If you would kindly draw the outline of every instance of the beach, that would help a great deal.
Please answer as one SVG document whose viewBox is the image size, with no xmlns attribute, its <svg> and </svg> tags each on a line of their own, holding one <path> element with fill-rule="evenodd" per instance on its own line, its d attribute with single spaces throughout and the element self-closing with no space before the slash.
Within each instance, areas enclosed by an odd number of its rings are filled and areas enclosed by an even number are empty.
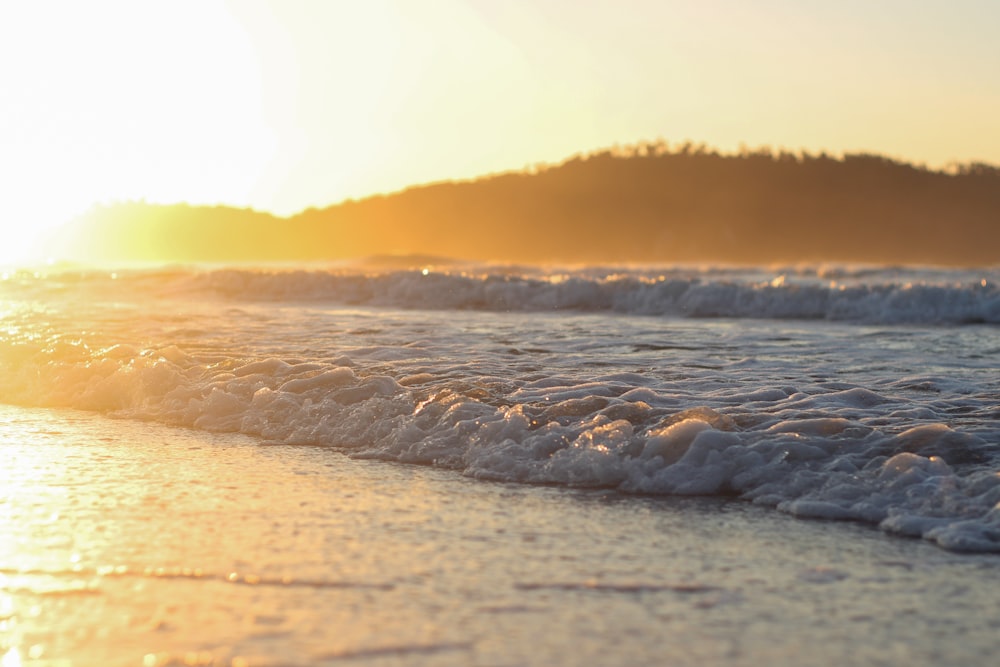
<svg viewBox="0 0 1000 667">
<path fill-rule="evenodd" d="M 1000 2 L 897 3 L 699 2 L 196 0 L 0 2 L 0 333 L 0 667 L 761 667 L 984 667 L 996 663 L 1000 633 L 1000 83 Z"/>
<path fill-rule="evenodd" d="M 1 531 L 10 538 L 0 553 L 0 639 L 6 665 L 532 665 L 621 664 L 972 665 L 990 662 L 999 628 L 993 586 L 1000 564 L 994 556 L 953 555 L 919 540 L 894 538 L 854 523 L 803 521 L 732 499 L 627 497 L 614 492 L 475 482 L 452 472 L 374 461 L 356 461 L 320 447 L 264 446 L 242 436 L 205 434 L 82 414 L 3 408 L 3 469 L 22 473 L 3 493 Z"/>
<path fill-rule="evenodd" d="M 995 272 L 861 267 L 715 269 L 579 268 L 559 272 L 482 266 L 289 270 L 173 268 L 16 274 L 1 283 L 5 327 L 0 338 L 0 653 L 3 666 L 154 665 L 690 665 L 981 665 L 995 650 L 1000 539 L 996 358 L 1000 312 Z"/>
</svg>

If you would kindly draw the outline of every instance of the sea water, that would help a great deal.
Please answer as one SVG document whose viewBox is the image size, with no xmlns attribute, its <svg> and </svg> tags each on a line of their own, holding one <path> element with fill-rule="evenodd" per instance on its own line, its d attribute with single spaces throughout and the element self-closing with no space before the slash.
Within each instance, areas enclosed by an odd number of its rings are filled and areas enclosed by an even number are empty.
<svg viewBox="0 0 1000 667">
<path fill-rule="evenodd" d="M 872 267 L 670 268 L 630 267 L 538 268 L 449 264 L 406 267 L 385 262 L 302 270 L 180 267 L 110 271 L 71 269 L 7 273 L 0 285 L 0 401 L 12 406 L 4 414 L 0 621 L 7 664 L 463 664 L 840 664 L 978 664 L 989 656 L 997 628 L 996 552 L 1000 552 L 1000 302 L 997 271 Z"/>
</svg>

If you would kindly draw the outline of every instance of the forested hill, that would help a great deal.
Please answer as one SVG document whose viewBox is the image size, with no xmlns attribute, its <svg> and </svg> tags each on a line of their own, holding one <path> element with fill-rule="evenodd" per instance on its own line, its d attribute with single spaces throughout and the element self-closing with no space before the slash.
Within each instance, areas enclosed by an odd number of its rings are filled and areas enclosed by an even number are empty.
<svg viewBox="0 0 1000 667">
<path fill-rule="evenodd" d="M 258 261 L 318 260 L 391 254 L 424 254 L 468 259 L 526 262 L 876 262 L 969 265 L 1000 265 L 1000 168 L 983 164 L 963 165 L 944 173 L 870 154 L 834 157 L 760 151 L 726 155 L 687 145 L 674 150 L 655 144 L 576 157 L 554 166 L 460 182 L 437 183 L 304 212 L 286 219 L 243 209 L 128 203 L 96 208 L 73 223 L 59 239 L 60 253 L 103 260 Z"/>
</svg>

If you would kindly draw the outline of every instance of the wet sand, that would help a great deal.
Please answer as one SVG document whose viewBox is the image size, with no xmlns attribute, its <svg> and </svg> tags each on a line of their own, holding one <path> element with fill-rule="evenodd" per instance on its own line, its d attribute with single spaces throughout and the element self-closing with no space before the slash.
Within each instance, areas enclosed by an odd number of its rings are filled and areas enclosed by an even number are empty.
<svg viewBox="0 0 1000 667">
<path fill-rule="evenodd" d="M 605 491 L 484 483 L 444 470 L 350 459 L 324 448 L 267 445 L 241 436 L 217 435 L 76 413 L 0 408 L 0 665 L 65 667 L 108 665 L 693 665 L 982 665 L 992 661 L 1000 624 L 997 556 L 951 554 L 922 541 L 890 537 L 857 524 L 798 520 L 748 503 L 721 499 L 635 497 Z"/>
</svg>

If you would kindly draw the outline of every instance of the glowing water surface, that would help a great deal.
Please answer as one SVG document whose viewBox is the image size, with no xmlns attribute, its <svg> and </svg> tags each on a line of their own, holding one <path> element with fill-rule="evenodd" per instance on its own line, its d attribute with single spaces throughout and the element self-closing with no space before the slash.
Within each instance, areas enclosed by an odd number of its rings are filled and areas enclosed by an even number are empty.
<svg viewBox="0 0 1000 667">
<path fill-rule="evenodd" d="M 1000 567 L 995 555 L 955 555 L 920 540 L 890 538 L 865 525 L 799 520 L 744 502 L 725 499 L 627 496 L 611 491 L 485 483 L 449 470 L 352 459 L 326 448 L 268 445 L 234 434 L 211 434 L 73 412 L 0 407 L 0 665 L 14 666 L 171 665 L 696 665 L 989 664 L 1000 626 L 995 585 Z"/>
</svg>

